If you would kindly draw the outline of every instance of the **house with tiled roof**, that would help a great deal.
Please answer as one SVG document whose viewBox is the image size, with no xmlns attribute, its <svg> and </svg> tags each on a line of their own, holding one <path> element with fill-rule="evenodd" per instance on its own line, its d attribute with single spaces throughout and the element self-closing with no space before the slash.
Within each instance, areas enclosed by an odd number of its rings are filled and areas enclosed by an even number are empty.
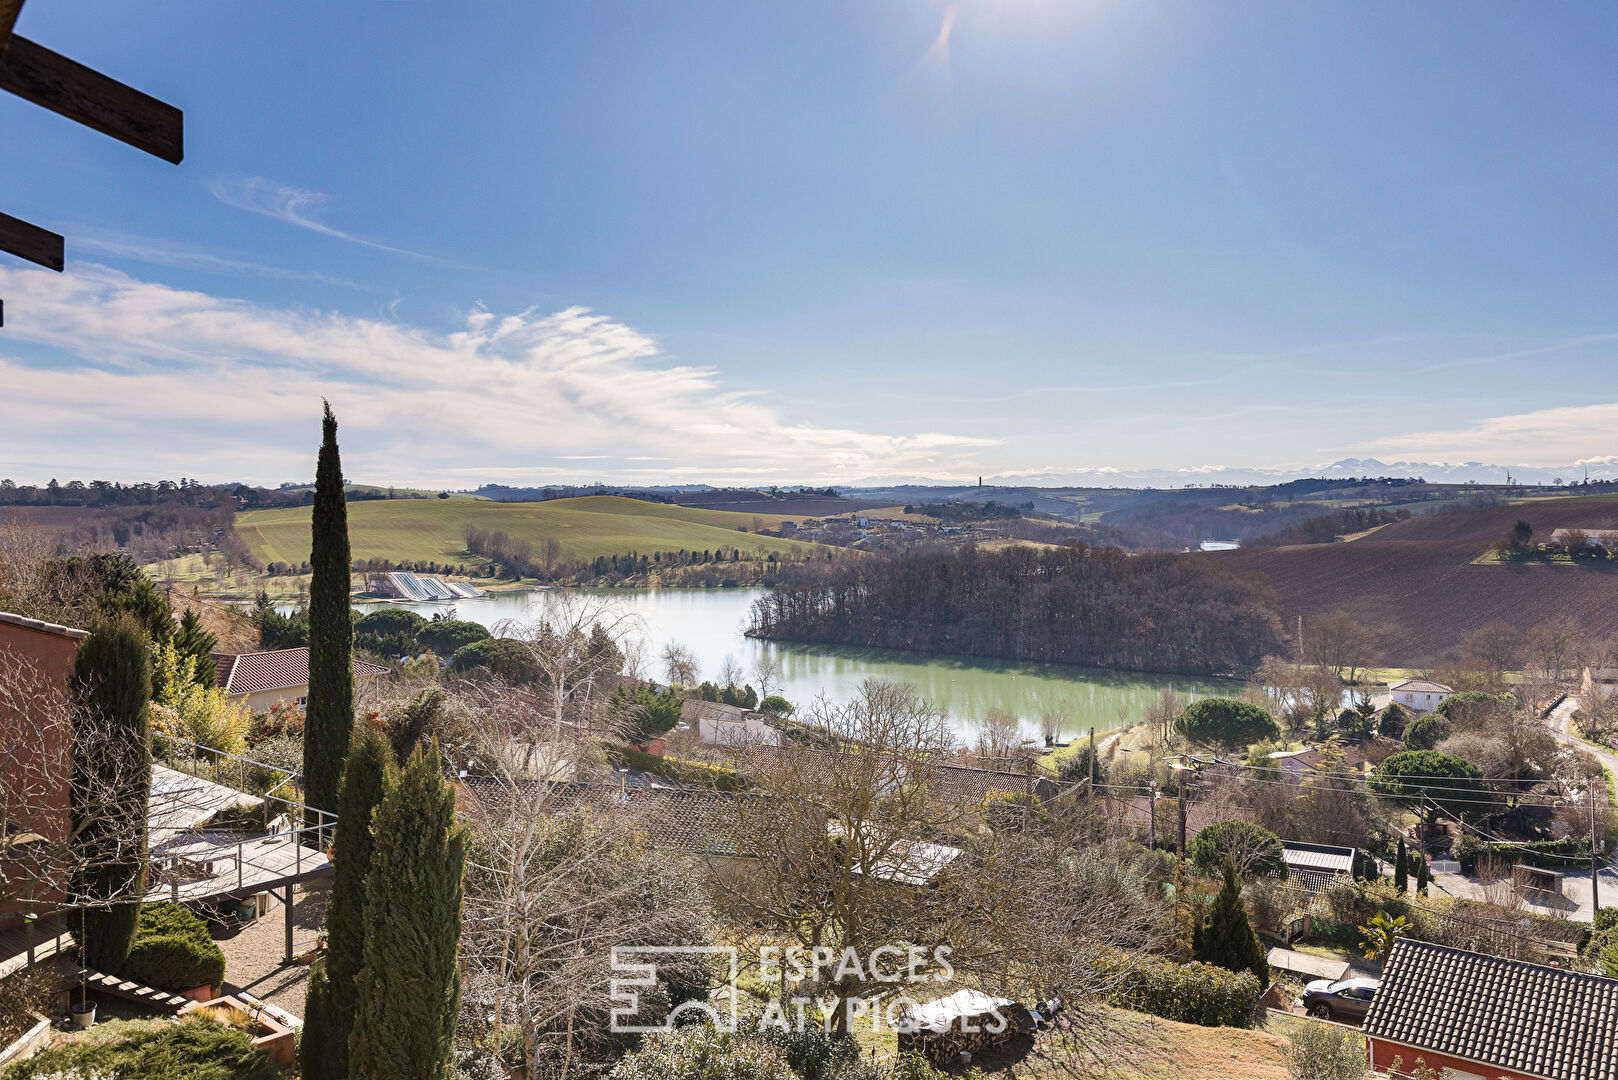
<svg viewBox="0 0 1618 1080">
<path fill-rule="evenodd" d="M 1618 1080 L 1618 980 L 1403 939 L 1394 945 L 1363 1029 L 1371 1066 L 1381 1074 L 1398 1058 L 1407 1074 L 1420 1062 L 1450 1080 Z"/>
<path fill-rule="evenodd" d="M 1417 714 L 1431 712 L 1455 692 L 1450 686 L 1423 679 L 1413 679 L 1399 682 L 1389 686 L 1387 694 L 1373 698 L 1373 704 L 1380 710 L 1393 703 L 1399 704 L 1406 712 Z"/>
<path fill-rule="evenodd" d="M 233 703 L 246 704 L 253 712 L 264 712 L 276 704 L 305 705 L 309 681 L 309 653 L 307 647 L 237 654 L 212 653 L 216 666 L 218 684 Z M 353 665 L 356 693 L 363 698 L 389 669 L 355 658 Z"/>
</svg>

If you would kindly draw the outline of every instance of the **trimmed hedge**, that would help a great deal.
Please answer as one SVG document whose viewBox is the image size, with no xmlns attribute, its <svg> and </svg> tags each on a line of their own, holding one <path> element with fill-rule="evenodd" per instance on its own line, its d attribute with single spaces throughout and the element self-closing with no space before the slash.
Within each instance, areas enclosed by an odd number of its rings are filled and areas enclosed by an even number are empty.
<svg viewBox="0 0 1618 1080">
<path fill-rule="evenodd" d="M 249 1035 L 233 1027 L 199 1018 L 178 1023 L 119 1030 L 109 1038 L 86 1037 L 43 1052 L 4 1071 L 2 1080 L 42 1080 L 77 1075 L 111 1075 L 123 1080 L 273 1080 L 279 1075 L 265 1051 L 253 1045 Z"/>
<path fill-rule="evenodd" d="M 1158 957 L 1131 956 L 1115 960 L 1123 980 L 1111 996 L 1112 1004 L 1175 1021 L 1210 1026 L 1252 1026 L 1255 1021 L 1260 988 L 1258 979 L 1249 972 L 1235 973 L 1220 967 L 1198 962 L 1180 964 Z"/>
<path fill-rule="evenodd" d="M 123 977 L 164 991 L 179 992 L 203 985 L 218 988 L 224 980 L 225 956 L 211 937 L 203 920 L 179 904 L 164 903 L 143 905 L 129 956 L 119 973 Z"/>
<path fill-rule="evenodd" d="M 1479 840 L 1471 836 L 1464 836 L 1454 847 L 1453 854 L 1465 875 L 1475 874 L 1478 861 L 1486 855 L 1494 856 L 1507 865 L 1521 864 L 1554 871 L 1587 869 L 1591 846 L 1587 838 L 1570 837 L 1558 840 L 1533 841 L 1519 844 L 1494 844 Z"/>
</svg>

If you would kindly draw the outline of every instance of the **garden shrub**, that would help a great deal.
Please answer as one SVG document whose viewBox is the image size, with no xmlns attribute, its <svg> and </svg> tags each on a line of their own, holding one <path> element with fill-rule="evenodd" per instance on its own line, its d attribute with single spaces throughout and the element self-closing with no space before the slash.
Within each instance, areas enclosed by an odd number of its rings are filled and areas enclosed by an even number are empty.
<svg viewBox="0 0 1618 1080">
<path fill-rule="evenodd" d="M 611 1080 L 798 1080 L 782 1050 L 759 1039 L 725 1034 L 708 1027 L 690 1027 L 668 1034 L 656 1034 L 647 1038 L 640 1049 L 624 1057 L 609 1074 Z"/>
<path fill-rule="evenodd" d="M 1411 750 L 1432 750 L 1452 734 L 1452 726 L 1447 714 L 1433 712 L 1422 715 L 1411 721 L 1405 729 L 1402 740 L 1405 748 Z"/>
<path fill-rule="evenodd" d="M 1258 979 L 1249 972 L 1236 973 L 1210 964 L 1195 962 L 1180 964 L 1154 956 L 1128 956 L 1114 959 L 1122 980 L 1111 996 L 1112 1004 L 1175 1021 L 1210 1026 L 1251 1026 L 1255 1020 L 1260 987 Z"/>
<path fill-rule="evenodd" d="M 56 1012 L 58 996 L 66 984 L 64 977 L 50 964 L 40 964 L 14 973 L 0 980 L 0 1048 L 23 1036 L 37 1022 L 33 1014 L 37 1012 L 48 1016 Z"/>
<path fill-rule="evenodd" d="M 1367 1058 L 1365 1039 L 1358 1031 L 1346 1027 L 1304 1021 L 1293 1024 L 1289 1038 L 1289 1044 L 1284 1052 L 1291 1080 L 1360 1080 L 1364 1077 Z"/>
<path fill-rule="evenodd" d="M 143 905 L 130 953 L 120 972 L 123 977 L 164 991 L 177 992 L 204 985 L 216 988 L 223 983 L 225 964 L 224 954 L 210 937 L 204 921 L 181 905 L 165 903 Z"/>
<path fill-rule="evenodd" d="M 119 1027 L 105 1039 L 82 1038 L 44 1052 L 1 1073 L 3 1080 L 44 1080 L 65 1075 L 114 1076 L 119 1080 L 275 1080 L 277 1073 L 266 1052 L 252 1044 L 250 1036 L 236 1028 L 206 1020 L 194 1019 L 175 1024 Z"/>
<path fill-rule="evenodd" d="M 794 1030 L 775 1024 L 767 1024 L 756 1019 L 741 1022 L 737 1034 L 760 1041 L 781 1051 L 794 1074 L 802 1080 L 840 1080 L 861 1063 L 859 1044 L 851 1037 L 829 1033 L 821 1027 L 806 1025 L 803 1030 Z"/>
</svg>

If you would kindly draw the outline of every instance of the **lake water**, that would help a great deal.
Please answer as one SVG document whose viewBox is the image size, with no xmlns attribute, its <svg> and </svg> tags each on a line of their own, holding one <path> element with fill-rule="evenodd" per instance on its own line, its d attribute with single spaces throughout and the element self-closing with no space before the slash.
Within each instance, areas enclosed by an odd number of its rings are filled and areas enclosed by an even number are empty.
<svg viewBox="0 0 1618 1080">
<path fill-rule="evenodd" d="M 970 738 L 976 721 L 995 708 L 1017 715 L 1029 737 L 1039 735 L 1041 714 L 1053 710 L 1063 716 L 1063 737 L 1074 737 L 1093 725 L 1098 731 L 1141 719 L 1147 706 L 1167 687 L 1193 698 L 1239 692 L 1239 682 L 1190 676 L 1129 673 L 1051 664 L 1026 664 L 855 647 L 763 642 L 744 636 L 751 606 L 763 589 L 592 590 L 632 618 L 632 636 L 644 643 L 648 678 L 665 678 L 658 656 L 665 645 L 676 641 L 692 650 L 704 679 L 716 679 L 727 656 L 733 658 L 749 673 L 757 656 L 771 652 L 781 661 L 780 694 L 801 707 L 822 696 L 833 701 L 848 700 L 867 677 L 901 680 L 915 684 L 924 698 L 947 711 L 964 737 Z M 576 589 L 494 594 L 486 599 L 459 601 L 453 604 L 457 617 L 495 628 L 504 620 L 532 621 Z M 451 605 L 401 604 L 429 618 Z M 359 604 L 365 611 L 389 605 Z"/>
</svg>

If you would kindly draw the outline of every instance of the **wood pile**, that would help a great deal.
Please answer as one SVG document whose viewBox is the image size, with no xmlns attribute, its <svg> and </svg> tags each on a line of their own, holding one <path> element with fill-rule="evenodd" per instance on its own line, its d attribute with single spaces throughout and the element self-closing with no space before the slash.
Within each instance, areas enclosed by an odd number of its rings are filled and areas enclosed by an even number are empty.
<svg viewBox="0 0 1618 1080">
<path fill-rule="evenodd" d="M 962 1053 L 970 1054 L 1008 1041 L 1020 1033 L 1033 1031 L 1037 1024 L 1028 1009 L 1019 1003 L 964 988 L 956 993 L 929 1003 L 908 1008 L 898 1021 L 898 1049 L 917 1051 L 930 1061 L 940 1065 L 961 1060 Z"/>
</svg>

